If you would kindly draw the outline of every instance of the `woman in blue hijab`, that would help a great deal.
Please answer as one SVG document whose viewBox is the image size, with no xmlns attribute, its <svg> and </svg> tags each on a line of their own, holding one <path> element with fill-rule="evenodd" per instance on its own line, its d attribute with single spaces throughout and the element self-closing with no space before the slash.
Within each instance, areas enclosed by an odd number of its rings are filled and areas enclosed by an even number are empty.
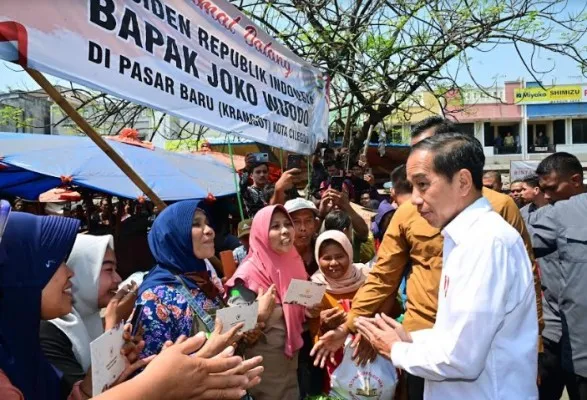
<svg viewBox="0 0 587 400">
<path fill-rule="evenodd" d="M 48 363 L 43 355 L 39 340 L 39 328 L 41 318 L 47 320 L 63 316 L 71 312 L 72 308 L 71 281 L 72 273 L 65 263 L 75 241 L 80 222 L 74 219 L 58 217 L 41 217 L 23 213 L 15 212 L 10 214 L 0 246 L 0 346 L 0 373 L 4 374 L 15 388 L 22 392 L 26 400 L 62 399 L 59 372 Z"/>
<path fill-rule="evenodd" d="M 214 240 L 215 234 L 202 207 L 203 203 L 199 201 L 181 201 L 166 208 L 154 222 L 148 238 L 149 246 L 157 264 L 145 278 L 139 289 L 135 312 L 140 312 L 139 323 L 144 329 L 143 338 L 146 344 L 140 358 L 159 353 L 165 341 L 174 341 L 182 335 L 190 336 L 200 331 L 213 332 L 216 309 L 223 308 L 222 293 L 222 285 L 212 277 L 205 260 L 215 255 Z"/>
</svg>

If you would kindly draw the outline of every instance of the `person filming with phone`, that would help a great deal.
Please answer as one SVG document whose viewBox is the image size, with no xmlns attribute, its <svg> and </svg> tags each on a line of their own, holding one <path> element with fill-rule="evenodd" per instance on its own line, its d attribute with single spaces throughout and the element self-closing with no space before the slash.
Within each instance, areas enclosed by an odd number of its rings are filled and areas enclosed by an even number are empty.
<svg viewBox="0 0 587 400">
<path fill-rule="evenodd" d="M 339 192 L 345 191 L 350 199 L 354 199 L 354 187 L 350 179 L 346 178 L 344 175 L 343 167 L 339 162 L 331 161 L 325 164 L 329 177 L 321 183 L 320 188 L 320 198 L 322 198 L 328 189 L 333 189 Z"/>
<path fill-rule="evenodd" d="M 274 196 L 283 197 L 283 201 L 298 197 L 299 195 L 295 187 L 295 178 L 302 172 L 298 169 L 290 170 L 282 174 L 279 180 L 275 183 L 271 183 L 269 179 L 269 158 L 267 153 L 251 153 L 247 155 L 245 160 L 246 164 L 245 169 L 241 176 L 240 185 L 240 190 L 248 217 L 253 218 L 257 212 L 267 205 L 276 203 L 272 199 Z M 249 183 L 252 179 L 252 184 Z"/>
</svg>

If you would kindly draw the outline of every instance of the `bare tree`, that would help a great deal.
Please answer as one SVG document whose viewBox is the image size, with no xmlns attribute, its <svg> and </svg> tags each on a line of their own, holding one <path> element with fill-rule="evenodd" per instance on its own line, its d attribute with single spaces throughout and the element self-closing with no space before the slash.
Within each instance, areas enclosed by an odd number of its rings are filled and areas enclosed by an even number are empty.
<svg viewBox="0 0 587 400">
<path fill-rule="evenodd" d="M 383 123 L 390 129 L 389 119 L 396 114 L 408 119 L 415 108 L 427 108 L 420 95 L 424 91 L 436 94 L 441 110 L 447 106 L 447 93 L 453 100 L 450 109 L 455 112 L 453 92 L 468 89 L 459 86 L 463 75 L 467 75 L 486 96 L 498 98 L 479 82 L 469 58 L 472 51 L 488 52 L 501 45 L 513 46 L 529 73 L 538 81 L 543 74 L 553 71 L 556 65 L 552 60 L 549 65 L 537 61 L 538 51 L 545 51 L 575 61 L 587 77 L 585 49 L 581 44 L 586 32 L 587 15 L 585 5 L 581 11 L 571 12 L 567 0 L 267 0 L 231 0 L 234 4 L 269 33 L 301 57 L 327 71 L 330 77 L 331 119 L 330 131 L 332 136 L 342 136 L 344 143 L 350 145 L 352 154 L 357 155 L 366 139 L 370 127 Z M 71 85 L 63 90 L 91 124 L 103 134 L 115 134 L 123 127 L 136 127 L 146 114 L 153 118 L 148 138 L 153 138 L 162 128 L 166 115 L 124 100 Z M 172 135 L 183 140 L 203 137 L 199 127 L 182 123 Z M 65 117 L 56 119 L 55 124 L 64 123 Z M 397 134 L 388 135 L 397 139 Z"/>
<path fill-rule="evenodd" d="M 446 93 L 459 89 L 459 74 L 468 74 L 485 95 L 492 96 L 479 82 L 469 62 L 470 50 L 490 51 L 498 45 L 509 44 L 515 48 L 530 74 L 538 80 L 539 75 L 554 70 L 555 64 L 545 66 L 536 64 L 536 51 L 543 49 L 575 61 L 586 73 L 587 67 L 580 41 L 585 35 L 586 9 L 573 13 L 568 10 L 567 0 L 299 0 L 288 1 L 232 0 L 236 6 L 301 57 L 326 70 L 331 78 L 331 110 L 334 114 L 330 131 L 348 130 L 349 125 L 360 127 L 352 142 L 353 154 L 357 154 L 371 126 L 377 125 L 396 112 L 408 112 L 418 101 L 418 91 L 434 92 L 444 107 Z M 531 58 L 525 58 L 521 52 L 523 46 L 531 48 Z M 448 65 L 457 66 L 449 71 Z"/>
</svg>

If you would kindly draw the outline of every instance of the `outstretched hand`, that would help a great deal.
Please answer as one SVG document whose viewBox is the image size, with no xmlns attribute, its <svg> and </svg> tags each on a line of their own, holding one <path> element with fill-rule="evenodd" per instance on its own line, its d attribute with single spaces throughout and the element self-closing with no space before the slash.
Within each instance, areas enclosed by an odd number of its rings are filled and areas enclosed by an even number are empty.
<svg viewBox="0 0 587 400">
<path fill-rule="evenodd" d="M 201 349 L 206 341 L 205 335 L 201 333 L 197 335 L 165 348 L 147 367 L 138 377 L 151 387 L 157 390 L 161 398 L 176 400 L 204 400 L 231 399 L 238 400 L 246 394 L 246 390 L 259 382 L 262 368 L 258 368 L 262 362 L 262 358 L 258 357 L 245 361 L 240 357 L 234 355 L 234 348 L 230 347 L 223 351 L 215 357 L 209 359 L 196 356 L 194 353 Z"/>
<path fill-rule="evenodd" d="M 379 354 L 388 359 L 391 359 L 391 350 L 393 343 L 402 341 L 394 326 L 400 325 L 388 317 L 384 318 L 377 314 L 376 318 L 370 318 L 358 317 L 355 322 L 357 329 L 362 336 L 369 341 L 371 345 Z"/>
</svg>

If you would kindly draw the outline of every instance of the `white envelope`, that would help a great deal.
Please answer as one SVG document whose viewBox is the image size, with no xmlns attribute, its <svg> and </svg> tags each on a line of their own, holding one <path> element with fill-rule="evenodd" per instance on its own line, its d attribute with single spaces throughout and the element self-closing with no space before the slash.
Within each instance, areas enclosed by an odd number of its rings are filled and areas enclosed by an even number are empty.
<svg viewBox="0 0 587 400">
<path fill-rule="evenodd" d="M 321 302 L 327 286 L 304 280 L 292 279 L 287 291 L 284 302 L 286 304 L 295 304 L 302 305 L 306 307 L 312 307 L 317 305 Z"/>
<path fill-rule="evenodd" d="M 123 324 L 121 324 L 106 332 L 90 343 L 92 375 L 92 386 L 93 396 L 97 396 L 103 392 L 105 388 L 115 382 L 125 369 L 125 358 L 120 352 L 124 344 L 123 333 Z"/>
<path fill-rule="evenodd" d="M 239 323 L 244 323 L 244 326 L 241 330 L 241 332 L 246 332 L 255 328 L 257 323 L 259 305 L 257 301 L 249 305 L 241 305 L 228 307 L 217 310 L 216 315 L 222 323 L 223 328 L 222 333 L 226 332 Z"/>
</svg>

